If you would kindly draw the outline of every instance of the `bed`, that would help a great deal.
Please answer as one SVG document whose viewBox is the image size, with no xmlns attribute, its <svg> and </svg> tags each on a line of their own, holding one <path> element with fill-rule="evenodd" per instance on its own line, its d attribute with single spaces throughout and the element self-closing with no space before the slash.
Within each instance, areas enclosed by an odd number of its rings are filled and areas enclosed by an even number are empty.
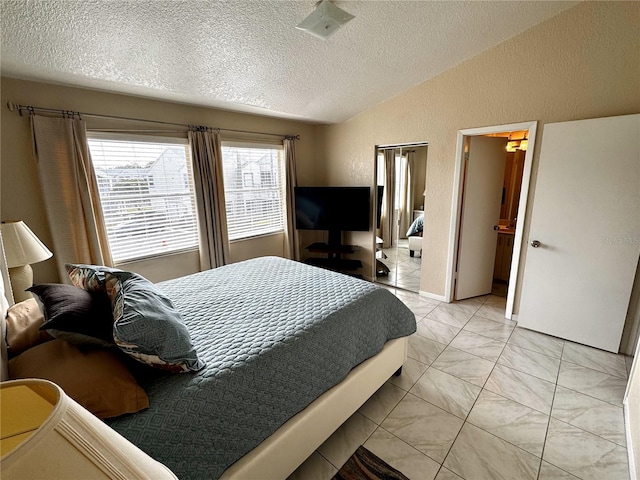
<svg viewBox="0 0 640 480">
<path fill-rule="evenodd" d="M 415 331 L 415 319 L 410 310 L 388 291 L 373 284 L 337 273 L 275 257 L 265 257 L 231 265 L 158 284 L 157 288 L 169 297 L 180 312 L 199 356 L 206 366 L 198 371 L 178 374 L 149 369 L 137 379 L 149 398 L 150 407 L 137 413 L 108 420 L 112 428 L 153 457 L 166 465 L 180 478 L 286 478 L 388 379 L 406 360 L 407 336 Z"/>
</svg>

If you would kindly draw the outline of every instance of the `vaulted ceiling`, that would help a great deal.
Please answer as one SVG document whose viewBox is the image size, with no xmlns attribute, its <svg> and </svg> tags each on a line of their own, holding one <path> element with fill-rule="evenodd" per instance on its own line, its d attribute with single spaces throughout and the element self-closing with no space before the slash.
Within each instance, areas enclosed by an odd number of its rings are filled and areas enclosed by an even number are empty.
<svg viewBox="0 0 640 480">
<path fill-rule="evenodd" d="M 207 106 L 324 123 L 339 123 L 410 87 L 436 75 L 575 5 L 576 1 L 337 1 L 333 2 L 356 17 L 325 42 L 294 28 L 315 8 L 312 1 L 248 0 L 174 0 L 1 0 L 1 74 L 8 76 L 71 85 Z"/>
</svg>

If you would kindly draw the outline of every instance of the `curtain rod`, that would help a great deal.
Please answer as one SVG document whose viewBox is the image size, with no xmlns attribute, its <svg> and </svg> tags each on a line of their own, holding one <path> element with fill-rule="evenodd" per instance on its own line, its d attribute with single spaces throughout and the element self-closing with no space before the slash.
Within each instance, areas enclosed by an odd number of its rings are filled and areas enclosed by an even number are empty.
<svg viewBox="0 0 640 480">
<path fill-rule="evenodd" d="M 67 110 L 47 108 L 43 107 L 35 107 L 28 105 L 22 105 L 7 101 L 7 108 L 12 112 L 17 110 L 21 116 L 24 109 L 30 113 L 40 112 L 55 113 L 72 117 L 77 115 L 78 117 L 85 116 L 99 118 L 134 121 L 158 124 L 183 127 L 188 129 L 192 127 L 199 127 L 201 126 L 179 123 L 144 119 L 129 117 L 91 113 Z M 286 139 L 300 140 L 300 135 L 291 135 L 270 133 L 233 129 L 214 127 L 200 127 L 213 130 L 240 133 L 246 133 L 250 134 L 274 136 L 282 137 Z"/>
<path fill-rule="evenodd" d="M 412 142 L 414 143 L 394 144 L 390 144 L 378 145 L 376 146 L 377 150 L 403 149 L 410 147 L 418 147 L 429 146 L 428 142 Z"/>
</svg>

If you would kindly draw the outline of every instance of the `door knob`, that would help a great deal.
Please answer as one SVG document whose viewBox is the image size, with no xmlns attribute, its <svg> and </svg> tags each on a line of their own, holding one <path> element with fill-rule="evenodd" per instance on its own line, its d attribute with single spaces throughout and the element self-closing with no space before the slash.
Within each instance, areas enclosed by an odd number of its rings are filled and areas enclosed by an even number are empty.
<svg viewBox="0 0 640 480">
<path fill-rule="evenodd" d="M 537 248 L 541 246 L 541 244 L 538 240 L 534 240 L 531 242 L 531 246 L 534 248 Z"/>
</svg>

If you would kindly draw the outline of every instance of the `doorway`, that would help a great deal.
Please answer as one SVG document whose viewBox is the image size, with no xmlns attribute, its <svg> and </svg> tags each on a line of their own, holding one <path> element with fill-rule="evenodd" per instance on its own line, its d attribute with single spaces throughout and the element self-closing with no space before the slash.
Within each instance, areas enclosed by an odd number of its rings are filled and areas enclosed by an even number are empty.
<svg viewBox="0 0 640 480">
<path fill-rule="evenodd" d="M 492 293 L 494 272 L 505 283 L 501 286 L 506 290 L 506 319 L 512 317 L 531 172 L 537 122 L 522 123 L 463 130 L 458 132 L 454 186 L 445 300 L 449 302 L 466 297 Z M 507 153 L 517 153 L 506 149 L 509 141 L 509 149 L 524 152 L 512 155 L 507 164 Z"/>
<path fill-rule="evenodd" d="M 375 256 L 375 279 L 379 283 L 419 293 L 422 258 L 422 236 L 424 225 L 424 202 L 427 154 L 427 142 L 407 144 L 376 146 L 375 165 L 376 188 L 375 193 L 376 214 L 375 223 L 376 241 Z"/>
</svg>

